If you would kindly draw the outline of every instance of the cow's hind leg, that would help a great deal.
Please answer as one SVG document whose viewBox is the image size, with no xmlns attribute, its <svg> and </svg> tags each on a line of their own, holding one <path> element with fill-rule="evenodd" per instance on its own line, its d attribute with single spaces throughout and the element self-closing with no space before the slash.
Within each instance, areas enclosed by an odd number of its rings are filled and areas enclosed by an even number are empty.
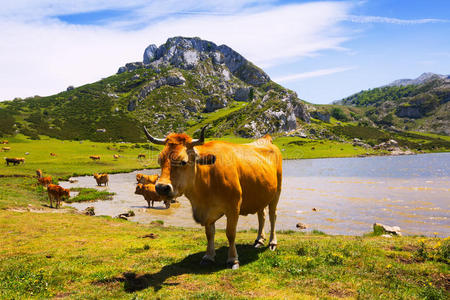
<svg viewBox="0 0 450 300">
<path fill-rule="evenodd" d="M 229 243 L 229 249 L 228 254 L 227 265 L 232 269 L 238 269 L 239 267 L 239 263 L 237 251 L 235 243 L 236 231 L 239 215 L 236 211 L 234 213 L 226 215 L 227 219 L 226 233 Z"/>
<path fill-rule="evenodd" d="M 277 241 L 275 229 L 277 214 L 276 209 L 277 211 L 277 206 L 279 198 L 279 193 L 277 193 L 277 195 L 273 201 L 269 204 L 269 210 L 270 228 L 271 226 L 269 245 L 270 250 L 274 251 L 276 249 L 277 245 Z"/>
<path fill-rule="evenodd" d="M 215 262 L 215 246 L 214 242 L 215 234 L 215 222 L 208 224 L 205 225 L 205 231 L 208 243 L 206 253 L 203 257 L 200 264 L 203 265 L 208 265 L 214 262 Z"/>
<path fill-rule="evenodd" d="M 259 225 L 258 230 L 258 234 L 256 239 L 254 243 L 254 247 L 257 248 L 264 246 L 265 236 L 264 228 L 265 222 L 266 213 L 265 208 L 257 212 L 258 218 L 258 223 Z"/>
</svg>

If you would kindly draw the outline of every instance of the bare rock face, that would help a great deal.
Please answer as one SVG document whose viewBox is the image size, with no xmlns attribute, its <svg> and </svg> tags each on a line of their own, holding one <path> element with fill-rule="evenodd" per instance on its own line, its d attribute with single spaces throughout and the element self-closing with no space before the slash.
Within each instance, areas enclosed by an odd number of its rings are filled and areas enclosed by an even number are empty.
<svg viewBox="0 0 450 300">
<path fill-rule="evenodd" d="M 206 106 L 204 112 L 208 113 L 211 112 L 212 112 L 218 109 L 226 107 L 227 103 L 227 102 L 226 98 L 219 96 L 221 95 L 215 94 L 211 96 L 206 100 Z"/>
<path fill-rule="evenodd" d="M 179 68 L 186 69 L 191 69 L 195 67 L 202 61 L 207 59 L 211 59 L 213 63 L 219 65 L 224 64 L 232 74 L 248 84 L 258 86 L 266 83 L 270 81 L 270 77 L 263 71 L 255 66 L 241 55 L 229 47 L 225 45 L 218 46 L 212 42 L 196 38 L 175 37 L 168 39 L 166 43 L 157 48 L 153 43 L 145 49 L 143 63 L 159 65 L 163 63 L 167 63 Z"/>
<path fill-rule="evenodd" d="M 390 226 L 379 223 L 374 223 L 373 227 L 374 231 L 375 232 L 379 230 L 387 234 L 402 236 L 401 230 L 400 227 L 396 226 Z"/>
<path fill-rule="evenodd" d="M 250 92 L 250 88 L 246 87 L 242 87 L 244 88 L 239 88 L 235 91 L 234 98 L 237 101 L 248 101 L 249 99 Z"/>
</svg>

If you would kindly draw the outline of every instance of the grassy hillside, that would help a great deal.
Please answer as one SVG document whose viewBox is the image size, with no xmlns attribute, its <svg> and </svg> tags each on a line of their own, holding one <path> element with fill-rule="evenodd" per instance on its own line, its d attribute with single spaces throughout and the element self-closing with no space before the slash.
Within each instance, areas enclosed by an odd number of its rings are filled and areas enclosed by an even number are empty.
<svg viewBox="0 0 450 300">
<path fill-rule="evenodd" d="M 337 102 L 336 103 L 348 106 L 353 106 L 359 108 L 362 116 L 366 117 L 370 123 L 380 126 L 393 127 L 404 130 L 418 130 L 450 135 L 449 111 L 450 89 L 450 79 L 434 78 L 421 84 L 401 86 L 386 86 L 365 91 L 360 92 Z"/>
</svg>

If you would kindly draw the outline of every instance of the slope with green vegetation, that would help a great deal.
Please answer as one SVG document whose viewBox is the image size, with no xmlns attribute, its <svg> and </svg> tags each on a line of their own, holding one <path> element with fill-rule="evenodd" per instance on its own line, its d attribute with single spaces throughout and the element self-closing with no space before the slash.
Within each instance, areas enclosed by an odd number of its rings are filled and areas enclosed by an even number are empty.
<svg viewBox="0 0 450 300">
<path fill-rule="evenodd" d="M 421 81 L 416 84 L 398 85 L 391 85 L 360 92 L 336 102 L 338 104 L 359 108 L 361 115 L 367 124 L 379 126 L 390 127 L 403 130 L 417 130 L 442 134 L 446 135 L 450 135 L 450 80 L 448 77 L 430 76 L 427 80 Z"/>
</svg>

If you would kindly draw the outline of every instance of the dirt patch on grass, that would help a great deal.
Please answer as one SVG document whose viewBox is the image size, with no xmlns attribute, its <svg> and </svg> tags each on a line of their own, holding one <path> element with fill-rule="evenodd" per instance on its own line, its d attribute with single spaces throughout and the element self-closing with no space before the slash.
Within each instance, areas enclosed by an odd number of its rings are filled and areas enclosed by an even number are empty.
<svg viewBox="0 0 450 300">
<path fill-rule="evenodd" d="M 8 208 L 5 210 L 15 212 L 19 212 L 23 213 L 24 212 L 43 213 L 68 213 L 73 211 L 70 209 L 57 209 L 42 207 L 43 208 L 29 207 L 17 207 L 15 208 Z"/>
<path fill-rule="evenodd" d="M 355 296 L 355 292 L 353 290 L 347 289 L 338 286 L 334 286 L 330 288 L 328 292 L 329 295 L 332 296 L 339 298 L 346 298 Z"/>
</svg>

